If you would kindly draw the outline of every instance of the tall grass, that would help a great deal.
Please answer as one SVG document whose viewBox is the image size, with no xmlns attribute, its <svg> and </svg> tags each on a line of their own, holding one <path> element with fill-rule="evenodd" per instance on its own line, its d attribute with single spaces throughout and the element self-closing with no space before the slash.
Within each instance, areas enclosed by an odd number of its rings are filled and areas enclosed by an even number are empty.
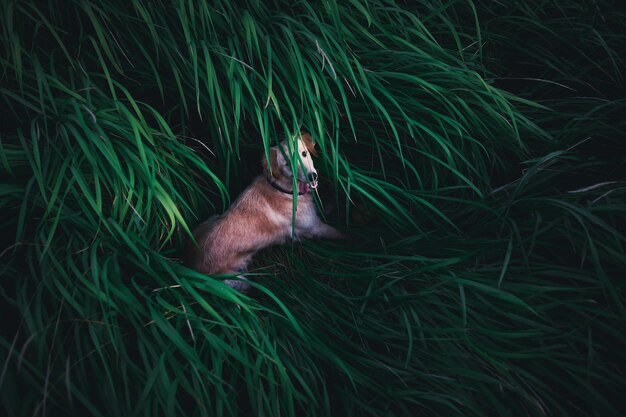
<svg viewBox="0 0 626 417">
<path fill-rule="evenodd" d="M 552 1 L 499 3 L 476 1 L 222 2 L 74 0 L 66 3 L 2 0 L 1 15 L 0 236 L 2 328 L 0 335 L 0 400 L 4 415 L 392 416 L 437 415 L 623 416 L 625 325 L 625 178 L 626 87 L 622 71 L 626 49 L 626 15 L 615 1 Z M 268 249 L 257 256 L 251 269 L 255 290 L 247 296 L 181 265 L 180 258 L 191 228 L 211 214 L 222 212 L 260 169 L 259 160 L 273 144 L 301 130 L 313 133 L 321 153 L 316 163 L 323 179 L 321 204 L 329 210 L 326 220 L 358 236 L 358 243 L 309 242 Z"/>
</svg>

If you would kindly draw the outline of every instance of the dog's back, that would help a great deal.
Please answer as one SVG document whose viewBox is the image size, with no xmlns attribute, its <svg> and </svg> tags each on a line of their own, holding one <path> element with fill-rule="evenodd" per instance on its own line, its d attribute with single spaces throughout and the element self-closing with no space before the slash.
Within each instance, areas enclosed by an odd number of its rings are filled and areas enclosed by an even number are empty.
<svg viewBox="0 0 626 417">
<path fill-rule="evenodd" d="M 191 242 L 188 251 L 187 264 L 192 268 L 206 274 L 238 273 L 245 270 L 253 254 L 264 247 L 285 242 L 289 237 L 287 225 L 290 225 L 291 201 L 275 193 L 264 177 L 258 177 L 252 185 L 242 193 L 228 211 L 221 216 L 214 216 L 201 224 L 192 232 L 197 245 Z"/>
</svg>

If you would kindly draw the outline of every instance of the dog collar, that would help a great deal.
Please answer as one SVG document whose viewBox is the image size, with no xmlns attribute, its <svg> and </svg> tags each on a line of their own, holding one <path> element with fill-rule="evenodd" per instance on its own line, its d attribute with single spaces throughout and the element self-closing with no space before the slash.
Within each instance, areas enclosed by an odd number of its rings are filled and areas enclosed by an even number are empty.
<svg viewBox="0 0 626 417">
<path fill-rule="evenodd" d="M 293 191 L 290 191 L 285 189 L 280 186 L 274 181 L 272 180 L 268 177 L 267 179 L 270 185 L 277 190 L 281 192 L 286 194 L 293 195 Z M 306 193 L 302 193 L 298 192 L 298 195 L 302 195 Z"/>
</svg>

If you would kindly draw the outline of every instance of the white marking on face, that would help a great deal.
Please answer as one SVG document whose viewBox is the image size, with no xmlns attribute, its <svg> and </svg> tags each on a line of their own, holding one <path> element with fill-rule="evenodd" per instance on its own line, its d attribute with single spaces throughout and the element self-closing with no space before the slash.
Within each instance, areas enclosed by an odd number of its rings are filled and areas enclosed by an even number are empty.
<svg viewBox="0 0 626 417">
<path fill-rule="evenodd" d="M 298 173 L 297 177 L 298 181 L 305 183 L 309 183 L 312 189 L 316 189 L 318 184 L 317 177 L 317 172 L 314 165 L 312 157 L 305 144 L 300 137 L 295 141 L 296 147 L 294 150 L 294 156 L 297 156 Z M 292 177 L 291 164 L 287 162 L 283 171 L 288 177 Z M 283 142 L 282 147 L 287 157 L 290 157 L 290 154 L 287 143 Z"/>
<path fill-rule="evenodd" d="M 309 182 L 312 188 L 317 188 L 317 172 L 314 165 L 312 157 L 306 146 L 300 137 L 297 141 L 298 147 L 298 154 L 304 168 L 304 173 L 302 169 L 299 169 L 299 180 L 303 182 Z"/>
</svg>

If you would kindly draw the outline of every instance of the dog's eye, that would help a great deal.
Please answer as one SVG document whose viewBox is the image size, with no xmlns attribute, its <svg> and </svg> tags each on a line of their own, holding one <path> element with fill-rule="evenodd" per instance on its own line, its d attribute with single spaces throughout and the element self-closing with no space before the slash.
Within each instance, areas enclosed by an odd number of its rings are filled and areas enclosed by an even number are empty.
<svg viewBox="0 0 626 417">
<path fill-rule="evenodd" d="M 303 151 L 302 154 L 303 157 L 306 157 L 307 156 L 307 152 L 305 151 Z"/>
</svg>

